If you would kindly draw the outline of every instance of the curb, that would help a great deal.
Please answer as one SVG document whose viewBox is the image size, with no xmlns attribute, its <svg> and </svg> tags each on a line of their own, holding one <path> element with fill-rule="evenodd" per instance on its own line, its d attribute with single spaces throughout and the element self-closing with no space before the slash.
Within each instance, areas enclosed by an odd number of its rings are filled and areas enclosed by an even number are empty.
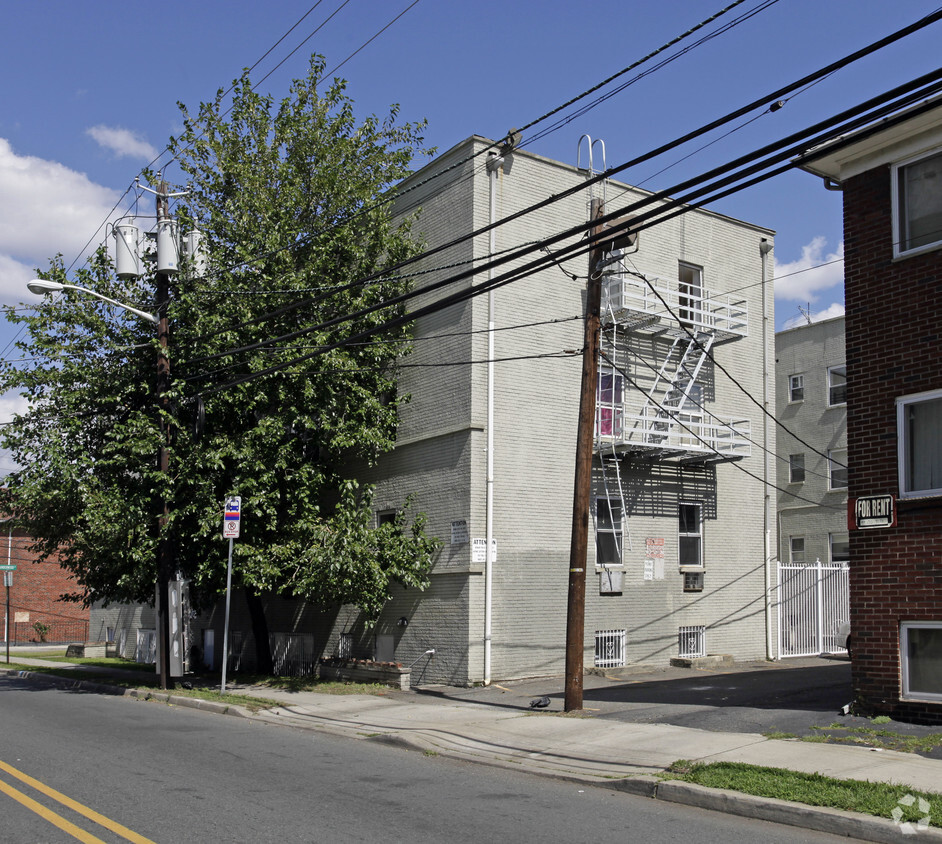
<svg viewBox="0 0 942 844">
<path fill-rule="evenodd" d="M 410 733 L 388 732 L 365 736 L 354 727 L 299 721 L 299 717 L 286 708 L 268 710 L 268 716 L 252 713 L 240 706 L 176 695 L 169 692 L 132 688 L 126 689 L 88 680 L 74 680 L 27 670 L 0 669 L 0 676 L 13 676 L 53 687 L 128 697 L 143 701 L 151 700 L 212 713 L 240 717 L 265 723 L 351 737 L 414 752 L 430 752 L 445 757 L 516 770 L 522 773 L 598 787 L 642 797 L 676 803 L 748 818 L 839 835 L 882 844 L 897 844 L 901 842 L 942 842 L 942 829 L 932 827 L 919 831 L 918 836 L 904 833 L 901 827 L 891 820 L 825 807 L 817 807 L 774 798 L 761 797 L 674 780 L 665 780 L 644 774 L 613 779 L 603 779 L 563 770 L 524 767 L 519 762 L 503 759 L 499 756 L 485 757 L 440 744 L 421 731 Z"/>
</svg>

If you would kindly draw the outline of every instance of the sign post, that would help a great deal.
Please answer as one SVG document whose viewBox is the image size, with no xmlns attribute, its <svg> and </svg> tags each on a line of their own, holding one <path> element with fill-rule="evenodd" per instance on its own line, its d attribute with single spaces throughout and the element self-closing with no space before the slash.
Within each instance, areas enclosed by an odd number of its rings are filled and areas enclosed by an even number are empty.
<svg viewBox="0 0 942 844">
<path fill-rule="evenodd" d="M 13 572 L 17 570 L 16 564 L 1 564 L 0 569 L 4 574 L 4 585 L 6 589 L 6 610 L 4 622 L 4 637 L 6 653 L 6 662 L 10 664 L 10 641 L 9 637 L 10 615 L 10 590 L 12 586 L 13 578 Z"/>
<path fill-rule="evenodd" d="M 240 531 L 241 507 L 241 496 L 231 496 L 226 499 L 223 524 L 223 537 L 229 540 L 225 613 L 222 663 L 221 686 L 221 694 L 226 694 L 226 683 L 228 656 L 228 637 L 233 553 L 234 539 L 239 537 Z"/>
</svg>

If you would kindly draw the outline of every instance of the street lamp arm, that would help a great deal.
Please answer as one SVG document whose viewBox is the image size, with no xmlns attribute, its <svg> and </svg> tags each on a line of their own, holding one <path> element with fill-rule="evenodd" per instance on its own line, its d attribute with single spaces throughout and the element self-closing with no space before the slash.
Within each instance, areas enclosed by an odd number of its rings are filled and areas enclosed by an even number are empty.
<svg viewBox="0 0 942 844">
<path fill-rule="evenodd" d="M 38 295 L 46 295 L 68 289 L 87 293 L 112 305 L 129 312 L 155 325 L 159 325 L 159 317 L 135 308 L 110 298 L 93 290 L 80 286 L 39 279 L 33 279 L 26 285 L 31 292 Z"/>
</svg>

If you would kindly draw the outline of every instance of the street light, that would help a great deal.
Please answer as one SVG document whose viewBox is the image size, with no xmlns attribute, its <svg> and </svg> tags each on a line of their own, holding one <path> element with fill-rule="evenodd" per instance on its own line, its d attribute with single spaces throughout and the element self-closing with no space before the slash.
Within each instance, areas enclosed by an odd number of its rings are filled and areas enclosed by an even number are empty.
<svg viewBox="0 0 942 844">
<path fill-rule="evenodd" d="M 84 287 L 47 280 L 33 279 L 27 283 L 28 290 L 37 295 L 47 295 L 68 289 L 87 293 L 112 305 L 125 310 L 155 325 L 159 325 L 159 317 L 119 302 L 90 289 Z"/>
<path fill-rule="evenodd" d="M 158 669 L 161 689 L 171 687 L 169 653 L 169 588 L 171 561 L 171 547 L 163 531 L 169 519 L 169 503 L 165 498 L 160 519 L 160 532 L 157 555 L 157 620 L 159 643 Z M 157 326 L 160 349 L 158 353 L 158 402 L 161 409 L 166 409 L 169 378 L 169 360 L 167 353 L 169 329 L 166 314 L 159 317 L 114 300 L 95 291 L 81 286 L 34 278 L 26 285 L 31 292 L 38 295 L 48 295 L 66 290 L 73 290 L 88 294 L 135 315 Z M 161 445 L 158 454 L 158 470 L 165 476 L 169 475 L 168 431 L 164 427 Z M 158 302 L 167 301 L 167 275 L 158 273 Z"/>
</svg>

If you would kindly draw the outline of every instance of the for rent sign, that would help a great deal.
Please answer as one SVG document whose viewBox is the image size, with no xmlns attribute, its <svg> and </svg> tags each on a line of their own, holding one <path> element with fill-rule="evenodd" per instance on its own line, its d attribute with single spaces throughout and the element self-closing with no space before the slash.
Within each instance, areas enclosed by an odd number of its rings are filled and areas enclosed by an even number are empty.
<svg viewBox="0 0 942 844">
<path fill-rule="evenodd" d="M 896 523 L 895 497 L 891 494 L 860 497 L 848 500 L 848 525 L 850 529 L 868 529 L 894 527 Z"/>
</svg>

